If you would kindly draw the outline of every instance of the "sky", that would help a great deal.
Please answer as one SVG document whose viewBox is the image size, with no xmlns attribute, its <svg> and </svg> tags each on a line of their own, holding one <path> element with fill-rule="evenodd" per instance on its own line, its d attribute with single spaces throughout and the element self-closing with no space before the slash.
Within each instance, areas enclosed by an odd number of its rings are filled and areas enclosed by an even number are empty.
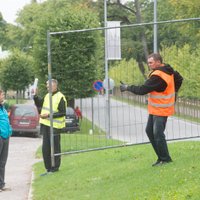
<svg viewBox="0 0 200 200">
<path fill-rule="evenodd" d="M 30 3 L 32 1 L 30 0 L 0 0 L 0 11 L 2 14 L 5 21 L 6 19 L 6 22 L 14 24 L 17 17 L 16 15 L 18 11 L 22 9 L 25 5 Z M 42 0 L 38 0 L 38 2 L 42 2 Z"/>
<path fill-rule="evenodd" d="M 24 5 L 25 7 L 25 5 L 30 3 L 32 1 L 30 0 L 0 0 L 0 12 L 2 13 L 4 20 L 5 20 L 9 23 L 14 23 L 14 22 L 17 17 L 16 15 L 19 10 L 23 8 Z"/>
<path fill-rule="evenodd" d="M 0 0 L 0 12 L 2 13 L 3 17 L 6 21 L 6 22 L 10 23 L 15 24 L 15 20 L 17 17 L 16 15 L 18 11 L 20 11 L 25 5 L 30 3 L 32 1 L 30 0 Z M 42 2 L 44 0 L 38 0 L 38 2 Z M 122 2 L 128 1 L 126 0 L 122 0 Z"/>
</svg>

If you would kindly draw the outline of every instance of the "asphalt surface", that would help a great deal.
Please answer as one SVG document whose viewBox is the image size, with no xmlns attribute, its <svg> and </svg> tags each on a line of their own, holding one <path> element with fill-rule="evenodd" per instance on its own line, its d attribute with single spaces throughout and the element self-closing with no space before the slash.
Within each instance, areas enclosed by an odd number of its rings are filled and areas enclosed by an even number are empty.
<svg viewBox="0 0 200 200">
<path fill-rule="evenodd" d="M 39 160 L 35 158 L 35 154 L 37 149 L 41 144 L 41 138 L 21 137 L 10 137 L 10 142 L 8 158 L 6 166 L 6 172 L 5 177 L 6 187 L 10 187 L 11 191 L 4 191 L 0 193 L 0 199 L 3 200 L 30 200 L 31 198 L 31 190 L 32 172 L 32 168 L 33 164 L 41 160 Z"/>
<path fill-rule="evenodd" d="M 108 117 L 109 114 L 106 108 L 106 100 L 105 96 L 98 96 L 92 99 L 90 98 L 86 98 L 81 101 L 77 100 L 76 105 L 80 106 L 83 116 L 86 117 L 103 130 L 108 133 L 107 128 L 110 123 L 110 133 L 109 137 L 119 140 L 127 142 L 131 144 L 135 144 L 144 143 L 148 142 L 149 140 L 146 135 L 145 131 L 148 115 L 147 110 L 141 107 L 130 105 L 126 102 L 114 100 L 115 99 L 110 99 L 110 121 Z M 199 137 L 200 135 L 200 124 L 195 122 L 188 121 L 174 116 L 168 118 L 166 129 L 165 133 L 167 140 L 174 140 Z M 93 104 L 93 109 L 91 108 Z"/>
</svg>

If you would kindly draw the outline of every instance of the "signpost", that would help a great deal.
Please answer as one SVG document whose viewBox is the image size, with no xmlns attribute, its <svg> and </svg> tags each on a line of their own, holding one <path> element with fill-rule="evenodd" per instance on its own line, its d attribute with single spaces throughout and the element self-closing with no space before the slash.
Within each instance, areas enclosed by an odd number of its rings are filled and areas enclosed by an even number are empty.
<svg viewBox="0 0 200 200">
<path fill-rule="evenodd" d="M 113 90 L 113 89 L 115 85 L 115 83 L 113 79 L 109 78 L 108 80 L 106 79 L 104 79 L 103 83 L 103 87 L 107 90 Z"/>
</svg>

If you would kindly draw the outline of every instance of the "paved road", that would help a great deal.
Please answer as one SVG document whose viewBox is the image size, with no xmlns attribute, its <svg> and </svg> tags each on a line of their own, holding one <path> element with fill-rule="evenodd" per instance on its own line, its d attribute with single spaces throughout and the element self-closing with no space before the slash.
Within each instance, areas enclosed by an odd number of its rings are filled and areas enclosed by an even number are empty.
<svg viewBox="0 0 200 200">
<path fill-rule="evenodd" d="M 110 104 L 110 135 L 112 138 L 127 142 L 133 144 L 138 143 L 149 142 L 145 133 L 145 128 L 148 116 L 147 110 L 143 108 L 127 104 L 127 103 L 111 99 Z M 82 105 L 82 111 L 83 115 L 92 121 L 98 126 L 102 128 L 104 131 L 108 130 L 106 125 L 108 121 L 107 113 L 105 107 L 106 109 L 106 102 L 104 96 L 97 96 L 99 97 L 93 98 L 93 102 L 90 98 L 83 99 L 82 102 L 76 100 L 76 104 Z M 200 136 L 200 124 L 191 122 L 175 117 L 169 117 L 167 124 L 166 131 L 166 136 L 169 140 L 173 139 L 177 139 L 193 137 Z M 91 106 L 93 103 L 93 115 Z"/>
<path fill-rule="evenodd" d="M 35 153 L 37 149 L 41 144 L 41 138 L 37 138 L 17 137 L 11 137 L 10 140 L 9 152 L 8 159 L 6 167 L 6 173 L 5 178 L 6 186 L 10 187 L 12 191 L 5 191 L 0 193 L 0 199 L 3 200 L 28 200 L 29 198 L 29 194 L 32 175 L 32 166 L 35 162 L 39 161 L 35 158 Z"/>
</svg>

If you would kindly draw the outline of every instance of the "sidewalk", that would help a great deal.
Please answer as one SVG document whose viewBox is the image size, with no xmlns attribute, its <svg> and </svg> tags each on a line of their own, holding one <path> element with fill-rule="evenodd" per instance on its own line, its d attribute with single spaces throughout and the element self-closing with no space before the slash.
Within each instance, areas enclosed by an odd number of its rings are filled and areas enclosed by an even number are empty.
<svg viewBox="0 0 200 200">
<path fill-rule="evenodd" d="M 32 167 L 35 162 L 40 161 L 35 158 L 35 153 L 37 149 L 41 144 L 41 138 L 11 137 L 10 140 L 8 159 L 6 166 L 6 172 L 5 177 L 6 187 L 10 187 L 12 191 L 5 191 L 0 193 L 0 199 L 11 200 L 28 200 L 29 198 L 29 194 L 32 176 Z"/>
</svg>

